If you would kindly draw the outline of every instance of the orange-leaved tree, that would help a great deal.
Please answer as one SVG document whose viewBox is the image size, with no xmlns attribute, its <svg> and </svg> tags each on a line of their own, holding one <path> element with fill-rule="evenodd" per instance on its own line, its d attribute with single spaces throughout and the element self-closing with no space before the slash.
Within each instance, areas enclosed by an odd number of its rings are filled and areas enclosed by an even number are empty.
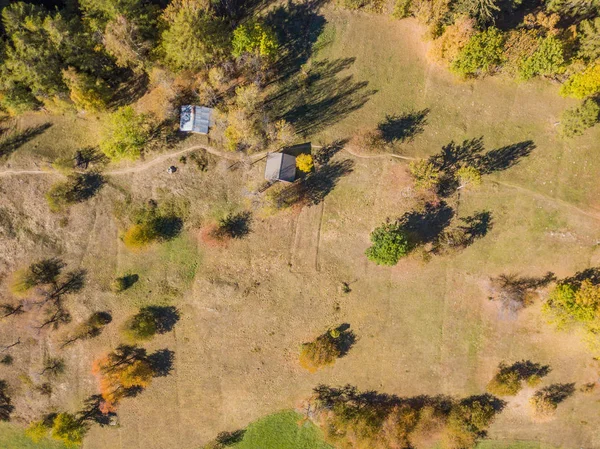
<svg viewBox="0 0 600 449">
<path fill-rule="evenodd" d="M 155 373 L 153 368 L 147 356 L 145 349 L 134 346 L 124 345 L 120 345 L 116 350 L 98 359 L 94 362 L 92 371 L 99 379 L 101 395 L 106 402 L 106 406 L 111 409 L 124 397 L 133 396 L 140 392 L 150 384 Z"/>
</svg>

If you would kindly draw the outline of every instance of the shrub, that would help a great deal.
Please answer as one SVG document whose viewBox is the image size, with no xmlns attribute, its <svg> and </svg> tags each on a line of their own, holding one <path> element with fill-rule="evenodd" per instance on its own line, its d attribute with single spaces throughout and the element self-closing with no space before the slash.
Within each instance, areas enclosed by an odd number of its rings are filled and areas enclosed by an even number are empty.
<svg viewBox="0 0 600 449">
<path fill-rule="evenodd" d="M 563 44 L 557 37 L 551 35 L 541 40 L 536 50 L 528 57 L 521 60 L 519 64 L 519 75 L 522 79 L 527 80 L 536 76 L 554 76 L 564 71 L 565 62 Z"/>
<path fill-rule="evenodd" d="M 250 22 L 238 26 L 233 32 L 232 49 L 232 53 L 235 58 L 239 57 L 245 53 L 250 53 L 265 57 L 273 57 L 276 53 L 279 47 L 276 35 L 268 26 L 255 22 Z"/>
<path fill-rule="evenodd" d="M 411 161 L 409 165 L 409 169 L 414 181 L 416 188 L 431 189 L 436 187 L 438 183 L 440 175 L 439 169 L 432 163 L 426 160 L 419 160 L 417 161 Z"/>
<path fill-rule="evenodd" d="M 454 60 L 451 65 L 451 69 L 462 76 L 466 77 L 490 74 L 496 70 L 504 61 L 503 53 L 504 37 L 501 31 L 494 27 L 491 27 L 484 31 L 473 35 Z"/>
<path fill-rule="evenodd" d="M 580 72 L 573 74 L 561 87 L 560 93 L 564 96 L 569 96 L 582 99 L 588 96 L 594 95 L 600 92 L 600 62 L 587 67 L 586 69 Z"/>
<path fill-rule="evenodd" d="M 81 445 L 88 430 L 87 424 L 72 414 L 63 412 L 64 413 L 52 414 L 46 416 L 43 420 L 32 422 L 26 430 L 26 435 L 35 442 L 38 442 L 45 438 L 50 437 L 61 442 L 67 447 L 76 447 Z"/>
<path fill-rule="evenodd" d="M 157 332 L 156 320 L 154 315 L 149 309 L 143 309 L 125 323 L 124 333 L 131 341 L 141 341 L 150 340 Z"/>
<path fill-rule="evenodd" d="M 370 238 L 373 245 L 366 250 L 367 258 L 379 265 L 395 265 L 400 258 L 408 254 L 410 247 L 408 240 L 400 224 L 388 222 L 377 228 L 372 232 Z"/>
<path fill-rule="evenodd" d="M 310 372 L 313 373 L 326 366 L 334 364 L 337 358 L 341 355 L 341 351 L 338 345 L 337 339 L 340 337 L 335 337 L 329 332 L 328 332 L 316 338 L 313 342 L 305 343 L 302 346 L 299 359 L 301 366 Z"/>
<path fill-rule="evenodd" d="M 306 154 L 304 153 L 299 155 L 296 159 L 296 166 L 301 172 L 308 173 L 312 171 L 314 166 L 313 159 L 313 158 L 310 154 Z"/>
<path fill-rule="evenodd" d="M 131 249 L 138 249 L 146 246 L 153 242 L 157 239 L 157 234 L 149 222 L 143 224 L 136 224 L 130 227 L 125 234 L 123 238 L 123 241 L 126 246 Z"/>
<path fill-rule="evenodd" d="M 560 129 L 561 134 L 567 137 L 572 137 L 581 135 L 589 128 L 594 126 L 600 119 L 600 106 L 596 100 L 589 98 L 588 97 L 580 106 L 564 111 L 561 118 Z"/>
<path fill-rule="evenodd" d="M 109 116 L 104 126 L 102 139 L 100 143 L 100 149 L 106 156 L 115 161 L 126 159 L 136 160 L 140 155 L 142 148 L 148 143 L 151 133 L 150 119 L 147 115 L 136 113 L 131 106 L 126 106 L 120 108 Z"/>
<path fill-rule="evenodd" d="M 500 396 L 509 396 L 517 394 L 523 387 L 522 382 L 526 382 L 529 386 L 533 386 L 540 382 L 542 377 L 545 377 L 550 371 L 550 367 L 546 365 L 523 360 L 523 361 L 513 363 L 511 366 L 504 363 L 500 363 L 497 373 L 487 386 L 487 390 L 491 393 Z"/>
<path fill-rule="evenodd" d="M 106 183 L 104 178 L 100 173 L 92 172 L 87 173 L 75 173 L 68 175 L 66 181 L 57 183 L 51 186 L 50 190 L 46 194 L 46 198 L 51 211 L 56 212 L 61 211 L 67 207 L 77 203 L 83 202 L 93 197 L 101 188 Z"/>
<path fill-rule="evenodd" d="M 518 372 L 511 370 L 506 367 L 501 365 L 499 372 L 494 377 L 487 387 L 487 391 L 498 396 L 509 396 L 517 394 L 522 389 L 521 380 Z"/>
</svg>

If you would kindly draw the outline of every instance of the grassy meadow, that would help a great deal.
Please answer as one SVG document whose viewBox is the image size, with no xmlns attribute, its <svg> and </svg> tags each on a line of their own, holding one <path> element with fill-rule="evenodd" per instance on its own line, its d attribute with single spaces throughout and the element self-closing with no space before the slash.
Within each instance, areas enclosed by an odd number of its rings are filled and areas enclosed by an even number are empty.
<svg viewBox="0 0 600 449">
<path fill-rule="evenodd" d="M 484 176 L 482 186 L 447 202 L 457 218 L 487 211 L 492 220 L 486 235 L 461 252 L 425 259 L 417 252 L 390 269 L 373 265 L 364 255 L 373 228 L 414 208 L 422 198 L 412 188 L 405 162 L 391 157 L 361 158 L 340 150 L 331 160 L 347 168 L 332 183 L 332 190 L 319 205 L 268 215 L 260 208 L 261 198 L 253 192 L 263 179 L 264 161 L 230 170 L 228 161 L 215 159 L 206 173 L 172 158 L 140 172 L 112 175 L 98 196 L 61 214 L 50 214 L 43 196 L 55 176 L 0 176 L 0 210 L 5 224 L 0 235 L 1 294 L 8 295 L 9 273 L 34 259 L 62 254 L 69 266 L 88 270 L 87 284 L 81 294 L 68 300 L 74 322 L 81 322 L 93 311 L 111 310 L 114 320 L 100 337 L 66 348 L 67 372 L 48 402 L 36 405 L 27 391 L 16 407 L 76 409 L 84 398 L 97 392 L 97 382 L 89 370 L 94 359 L 123 341 L 121 329 L 125 320 L 144 305 L 175 305 L 182 315 L 174 330 L 145 344 L 149 351 L 167 348 L 176 353 L 171 375 L 155 379 L 144 393 L 119 405 L 119 426 L 92 427 L 84 449 L 198 449 L 220 432 L 247 429 L 235 449 L 328 449 L 315 426 L 298 424 L 299 415 L 292 411 L 320 384 L 345 385 L 403 396 L 447 394 L 461 396 L 482 393 L 501 361 L 529 360 L 550 365 L 553 370 L 543 384 L 574 381 L 578 386 L 597 380 L 599 365 L 576 332 L 556 332 L 541 314 L 540 300 L 516 316 L 507 316 L 489 299 L 488 278 L 505 272 L 538 277 L 551 270 L 561 278 L 600 263 L 599 193 L 599 128 L 571 141 L 558 138 L 555 125 L 562 110 L 573 103 L 558 96 L 558 87 L 545 82 L 516 83 L 498 78 L 463 83 L 427 61 L 421 30 L 412 20 L 395 21 L 386 17 L 344 12 L 328 7 L 313 16 L 317 29 L 313 54 L 306 67 L 315 76 L 304 91 L 293 76 L 274 87 L 287 93 L 270 104 L 274 113 L 296 120 L 295 127 L 316 145 L 350 137 L 357 129 L 378 125 L 386 116 L 426 110 L 424 131 L 394 148 L 397 154 L 418 158 L 435 154 L 448 142 L 483 137 L 487 151 L 530 140 L 536 147 L 508 168 Z M 512 397 L 478 449 L 600 448 L 597 406 L 599 391 L 577 393 L 560 405 L 554 420 L 540 423 L 530 417 L 526 396 Z M 142 251 L 131 251 L 122 244 L 123 230 L 113 213 L 126 191 L 137 205 L 150 200 L 188 199 L 185 227 L 177 238 Z M 47 165 L 55 158 L 98 141 L 95 117 L 49 117 L 36 113 L 26 120 L 53 125 L 25 142 L 1 163 L 2 170 Z M 348 355 L 313 375 L 298 365 L 299 345 L 341 323 L 348 323 L 359 339 Z M 29 336 L 15 351 L 15 366 L 1 369 L 8 383 L 19 386 L 21 370 L 34 373 L 65 336 L 64 331 L 39 335 L 24 317 L 14 323 Z M 202 230 L 230 211 L 252 210 L 251 233 L 222 247 L 202 240 Z M 33 445 L 11 426 L 0 425 L 0 447 L 11 449 L 60 448 L 55 445 Z M 109 290 L 112 278 L 127 274 L 139 276 L 131 289 L 116 295 Z M 0 327 L 1 342 L 12 340 L 14 326 Z M 175 175 L 165 173 L 171 163 L 179 166 Z M 193 143 L 188 139 L 174 149 L 180 151 Z"/>
</svg>

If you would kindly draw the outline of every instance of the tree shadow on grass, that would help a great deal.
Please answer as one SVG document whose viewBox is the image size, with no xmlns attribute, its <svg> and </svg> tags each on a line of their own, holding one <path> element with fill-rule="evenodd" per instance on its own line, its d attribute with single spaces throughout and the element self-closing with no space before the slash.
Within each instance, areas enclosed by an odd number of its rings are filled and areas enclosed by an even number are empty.
<svg viewBox="0 0 600 449">
<path fill-rule="evenodd" d="M 341 120 L 349 114 L 363 106 L 376 91 L 366 89 L 369 81 L 355 81 L 352 75 L 339 76 L 340 72 L 350 67 L 354 62 L 354 58 L 344 58 L 346 59 L 328 60 L 314 62 L 306 74 L 300 74 L 290 79 L 266 100 L 265 104 L 273 119 L 278 120 L 283 119 L 295 126 L 297 132 L 302 135 L 314 133 Z"/>
<path fill-rule="evenodd" d="M 105 178 L 99 172 L 90 172 L 79 175 L 77 180 L 72 189 L 73 202 L 83 202 L 95 196 L 99 190 L 103 187 L 106 182 Z"/>
<path fill-rule="evenodd" d="M 224 219 L 220 220 L 219 225 L 216 231 L 217 237 L 239 239 L 246 237 L 251 231 L 252 216 L 250 211 L 245 211 L 240 213 L 227 215 Z"/>
<path fill-rule="evenodd" d="M 429 109 L 424 109 L 421 111 L 416 111 L 400 115 L 387 115 L 385 120 L 378 125 L 378 129 L 381 131 L 384 141 L 388 143 L 398 143 L 409 142 L 413 140 L 415 136 L 423 132 L 426 122 L 426 118 L 429 113 Z"/>
<path fill-rule="evenodd" d="M 450 224 L 454 214 L 454 210 L 443 201 L 437 204 L 426 203 L 422 210 L 415 210 L 406 213 L 398 220 L 403 230 L 407 235 L 412 247 L 434 242 Z"/>
<path fill-rule="evenodd" d="M 555 405 L 559 404 L 571 396 L 575 393 L 575 383 L 568 383 L 560 384 L 558 383 L 542 388 L 535 394 L 540 393 L 549 398 L 550 402 Z"/>
<path fill-rule="evenodd" d="M 280 43 L 279 56 L 276 62 L 278 77 L 274 82 L 283 82 L 301 69 L 302 65 L 308 61 L 312 53 L 313 46 L 324 29 L 326 20 L 318 11 L 324 0 L 310 0 L 300 3 L 290 1 L 271 10 L 265 20 L 274 30 Z"/>
<path fill-rule="evenodd" d="M 9 156 L 20 147 L 37 136 L 41 134 L 51 127 L 52 123 L 47 123 L 37 126 L 28 128 L 22 131 L 7 131 L 0 139 L 0 158 Z"/>
<path fill-rule="evenodd" d="M 241 429 L 231 432 L 222 432 L 218 434 L 215 440 L 220 445 L 227 447 L 232 446 L 242 441 L 244 435 L 246 431 L 245 429 Z"/>
<path fill-rule="evenodd" d="M 183 221 L 180 217 L 174 216 L 159 216 L 154 219 L 154 224 L 153 228 L 157 233 L 160 239 L 166 240 L 170 240 L 178 236 L 183 228 Z"/>
<path fill-rule="evenodd" d="M 167 349 L 163 349 L 155 352 L 147 357 L 147 359 L 151 366 L 155 377 L 166 377 L 173 371 L 174 355 L 174 351 Z"/>
<path fill-rule="evenodd" d="M 474 167 L 482 174 L 487 174 L 508 169 L 519 163 L 521 159 L 528 156 L 536 147 L 532 141 L 525 141 L 485 152 L 483 137 L 467 140 L 459 144 L 452 142 L 442 148 L 441 152 L 430 157 L 429 161 L 441 172 L 440 181 L 438 185 L 438 193 L 442 196 L 446 197 L 456 192 L 459 184 L 456 178 L 456 173 L 460 168 L 470 166 Z"/>
<path fill-rule="evenodd" d="M 544 377 L 548 375 L 551 371 L 551 367 L 548 365 L 542 365 L 539 363 L 533 362 L 529 360 L 523 360 L 514 363 L 506 368 L 512 372 L 517 372 L 520 379 L 527 379 L 533 376 Z"/>
<path fill-rule="evenodd" d="M 320 165 L 326 165 L 338 152 L 344 148 L 349 139 L 338 139 L 318 149 L 313 152 L 313 157 L 315 162 Z"/>
<path fill-rule="evenodd" d="M 460 226 L 461 228 L 467 235 L 466 246 L 471 245 L 476 240 L 484 237 L 491 229 L 493 224 L 491 214 L 489 211 L 482 211 L 474 214 L 474 215 L 459 219 L 465 224 Z"/>
<path fill-rule="evenodd" d="M 100 394 L 96 394 L 88 397 L 85 401 L 83 409 L 78 412 L 78 419 L 81 421 L 89 421 L 97 424 L 101 426 L 106 426 L 111 424 L 112 419 L 117 414 L 111 411 L 103 410 L 106 402 Z"/>
<path fill-rule="evenodd" d="M 347 175 L 353 171 L 354 162 L 349 159 L 341 161 L 338 161 L 322 166 L 319 170 L 312 173 L 303 181 L 306 198 L 309 204 L 316 205 L 323 201 L 328 194 L 333 190 L 341 178 Z"/>
<path fill-rule="evenodd" d="M 575 275 L 560 280 L 559 283 L 572 285 L 576 287 L 580 287 L 583 281 L 588 281 L 595 285 L 600 284 L 600 268 L 596 267 L 592 267 L 576 273 Z"/>
<path fill-rule="evenodd" d="M 344 323 L 336 328 L 336 331 L 340 333 L 335 340 L 336 342 L 336 346 L 339 351 L 339 358 L 346 356 L 351 349 L 355 344 L 357 340 L 356 334 L 350 329 L 350 324 Z"/>
<path fill-rule="evenodd" d="M 180 314 L 177 308 L 173 306 L 148 306 L 141 309 L 140 313 L 147 312 L 152 315 L 156 328 L 156 333 L 163 334 L 172 331 L 175 325 L 180 320 Z"/>
</svg>

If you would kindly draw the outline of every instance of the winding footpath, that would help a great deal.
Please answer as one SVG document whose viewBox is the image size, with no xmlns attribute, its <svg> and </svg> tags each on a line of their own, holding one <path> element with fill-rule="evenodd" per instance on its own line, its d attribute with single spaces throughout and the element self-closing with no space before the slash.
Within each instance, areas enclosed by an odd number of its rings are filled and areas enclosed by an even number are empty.
<svg viewBox="0 0 600 449">
<path fill-rule="evenodd" d="M 222 151 L 210 146 L 204 145 L 194 145 L 172 153 L 166 153 L 137 165 L 136 166 L 112 170 L 104 172 L 105 175 L 117 176 L 142 172 L 167 160 L 199 150 L 203 150 L 218 157 L 234 162 L 240 162 L 246 160 L 253 162 L 257 161 L 266 156 L 267 151 L 251 155 L 246 157 Z M 501 181 L 493 180 L 497 184 L 509 188 L 552 203 L 557 206 L 568 209 L 596 220 L 600 220 L 600 211 L 590 210 L 583 209 L 566 201 L 549 196 L 544 194 L 524 187 Z M 38 169 L 7 169 L 0 172 L 0 177 L 24 175 L 61 175 L 58 171 L 51 169 L 44 170 Z M 354 157 L 362 159 L 375 159 L 394 158 L 409 161 L 418 159 L 411 157 L 398 155 L 390 153 L 371 155 L 363 155 L 346 148 L 342 150 Z M 321 148 L 320 146 L 312 145 L 316 148 Z"/>
</svg>

